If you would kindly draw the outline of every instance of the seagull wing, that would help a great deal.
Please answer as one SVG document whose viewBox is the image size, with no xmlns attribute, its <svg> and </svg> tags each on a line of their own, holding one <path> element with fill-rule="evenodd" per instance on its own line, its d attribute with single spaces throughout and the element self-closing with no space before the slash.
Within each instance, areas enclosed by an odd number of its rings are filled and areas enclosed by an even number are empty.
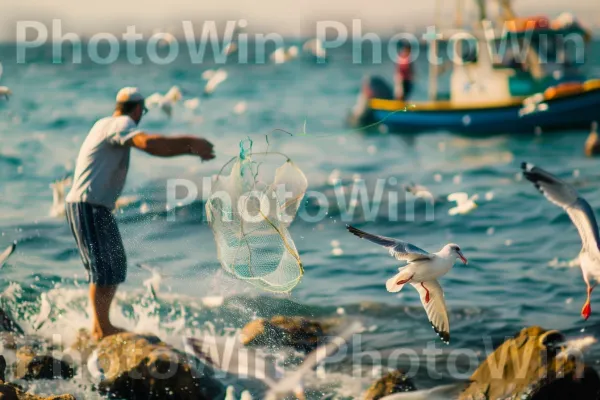
<svg viewBox="0 0 600 400">
<path fill-rule="evenodd" d="M 146 98 L 145 101 L 145 106 L 149 108 L 151 108 L 155 107 L 159 105 L 163 102 L 164 98 L 160 93 L 154 93 Z"/>
<path fill-rule="evenodd" d="M 164 99 L 170 102 L 174 103 L 178 101 L 182 98 L 182 93 L 179 87 L 177 86 L 172 86 L 169 91 L 165 94 Z"/>
<path fill-rule="evenodd" d="M 447 200 L 450 202 L 455 202 L 459 205 L 464 203 L 468 201 L 469 197 L 467 193 L 463 192 L 456 192 L 458 193 L 453 193 L 447 196 Z"/>
<path fill-rule="evenodd" d="M 531 164 L 523 163 L 521 167 L 523 171 L 525 178 L 532 182 L 539 191 L 551 202 L 565 210 L 576 227 L 581 238 L 584 251 L 598 251 L 599 240 L 598 225 L 593 210 L 587 201 L 580 196 L 574 188 L 570 185 L 544 170 Z"/>
<path fill-rule="evenodd" d="M 285 374 L 279 381 L 270 385 L 270 388 L 265 397 L 267 399 L 277 398 L 277 395 L 286 395 L 293 391 L 302 383 L 304 376 L 315 368 L 326 359 L 336 353 L 344 346 L 345 346 L 354 334 L 360 332 L 361 326 L 359 322 L 353 322 L 342 332 L 337 336 L 333 338 L 327 343 L 320 346 L 307 355 L 305 359 L 298 369 Z"/>
<path fill-rule="evenodd" d="M 436 280 L 432 280 L 420 283 L 410 283 L 419 292 L 420 298 L 429 320 L 434 330 L 445 344 L 449 344 L 450 339 L 449 326 L 449 321 L 447 313 L 443 290 L 438 281 Z"/>
<path fill-rule="evenodd" d="M 140 263 L 139 263 L 135 265 L 137 266 L 137 267 L 148 272 L 153 273 L 155 272 L 155 269 L 146 264 Z"/>
<path fill-rule="evenodd" d="M 10 256 L 15 250 L 16 248 L 16 244 L 14 243 L 12 244 L 0 254 L 0 268 L 2 268 L 4 264 Z"/>
<path fill-rule="evenodd" d="M 380 245 L 389 249 L 390 254 L 394 257 L 399 260 L 412 262 L 414 261 L 431 259 L 433 255 L 422 249 L 407 242 L 368 233 L 351 226 L 347 225 L 348 231 L 354 235 Z"/>
</svg>

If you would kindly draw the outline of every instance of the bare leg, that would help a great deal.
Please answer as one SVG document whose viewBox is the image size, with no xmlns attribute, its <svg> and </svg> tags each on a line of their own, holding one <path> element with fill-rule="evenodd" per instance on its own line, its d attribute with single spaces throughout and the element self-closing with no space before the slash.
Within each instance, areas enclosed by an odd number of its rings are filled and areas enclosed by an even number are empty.
<svg viewBox="0 0 600 400">
<path fill-rule="evenodd" d="M 104 337 L 123 332 L 123 329 L 115 327 L 110 323 L 109 313 L 111 304 L 117 290 L 117 286 L 98 286 L 95 284 L 90 284 L 90 290 L 89 292 L 93 313 L 92 337 L 97 340 L 101 339 Z"/>
</svg>

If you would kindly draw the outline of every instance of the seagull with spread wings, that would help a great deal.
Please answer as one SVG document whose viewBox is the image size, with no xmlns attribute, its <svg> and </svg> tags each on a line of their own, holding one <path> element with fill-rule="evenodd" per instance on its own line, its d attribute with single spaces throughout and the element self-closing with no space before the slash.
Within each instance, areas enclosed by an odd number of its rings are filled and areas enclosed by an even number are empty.
<svg viewBox="0 0 600 400">
<path fill-rule="evenodd" d="M 348 231 L 359 237 L 380 245 L 389 249 L 390 255 L 401 261 L 407 262 L 406 266 L 399 268 L 399 273 L 387 281 L 386 287 L 389 292 L 399 292 L 405 284 L 410 283 L 419 293 L 421 301 L 434 330 L 445 344 L 449 344 L 450 337 L 449 322 L 442 288 L 437 279 L 448 273 L 458 258 L 466 265 L 467 261 L 457 244 L 448 244 L 436 253 L 430 253 L 406 242 L 381 236 L 370 234 L 348 225 Z"/>
<path fill-rule="evenodd" d="M 586 321 L 591 314 L 591 293 L 600 280 L 600 266 L 599 231 L 594 212 L 588 202 L 580 196 L 574 188 L 570 185 L 544 170 L 529 163 L 522 163 L 521 167 L 526 179 L 532 182 L 539 191 L 551 202 L 564 209 L 579 232 L 582 243 L 582 247 L 579 257 L 580 264 L 587 289 L 587 299 L 581 311 L 582 316 Z"/>
</svg>

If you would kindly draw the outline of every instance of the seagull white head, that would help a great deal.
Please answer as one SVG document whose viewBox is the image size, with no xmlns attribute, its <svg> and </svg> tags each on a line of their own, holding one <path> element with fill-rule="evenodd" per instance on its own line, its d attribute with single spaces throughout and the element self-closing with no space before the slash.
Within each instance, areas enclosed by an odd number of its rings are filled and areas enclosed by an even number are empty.
<svg viewBox="0 0 600 400">
<path fill-rule="evenodd" d="M 468 262 L 468 261 L 464 256 L 460 248 L 457 244 L 450 243 L 445 246 L 444 247 L 440 252 L 440 255 L 447 258 L 453 257 L 456 259 L 460 259 L 466 266 Z"/>
</svg>

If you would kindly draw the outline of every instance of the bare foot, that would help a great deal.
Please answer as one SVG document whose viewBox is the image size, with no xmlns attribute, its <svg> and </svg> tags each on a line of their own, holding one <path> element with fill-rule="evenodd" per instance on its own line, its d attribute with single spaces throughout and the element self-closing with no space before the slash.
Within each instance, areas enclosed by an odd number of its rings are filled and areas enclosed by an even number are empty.
<svg viewBox="0 0 600 400">
<path fill-rule="evenodd" d="M 125 329 L 113 326 L 110 326 L 103 329 L 99 327 L 94 327 L 93 331 L 92 332 L 92 338 L 98 341 L 106 337 L 120 333 L 126 332 L 126 330 Z"/>
</svg>

